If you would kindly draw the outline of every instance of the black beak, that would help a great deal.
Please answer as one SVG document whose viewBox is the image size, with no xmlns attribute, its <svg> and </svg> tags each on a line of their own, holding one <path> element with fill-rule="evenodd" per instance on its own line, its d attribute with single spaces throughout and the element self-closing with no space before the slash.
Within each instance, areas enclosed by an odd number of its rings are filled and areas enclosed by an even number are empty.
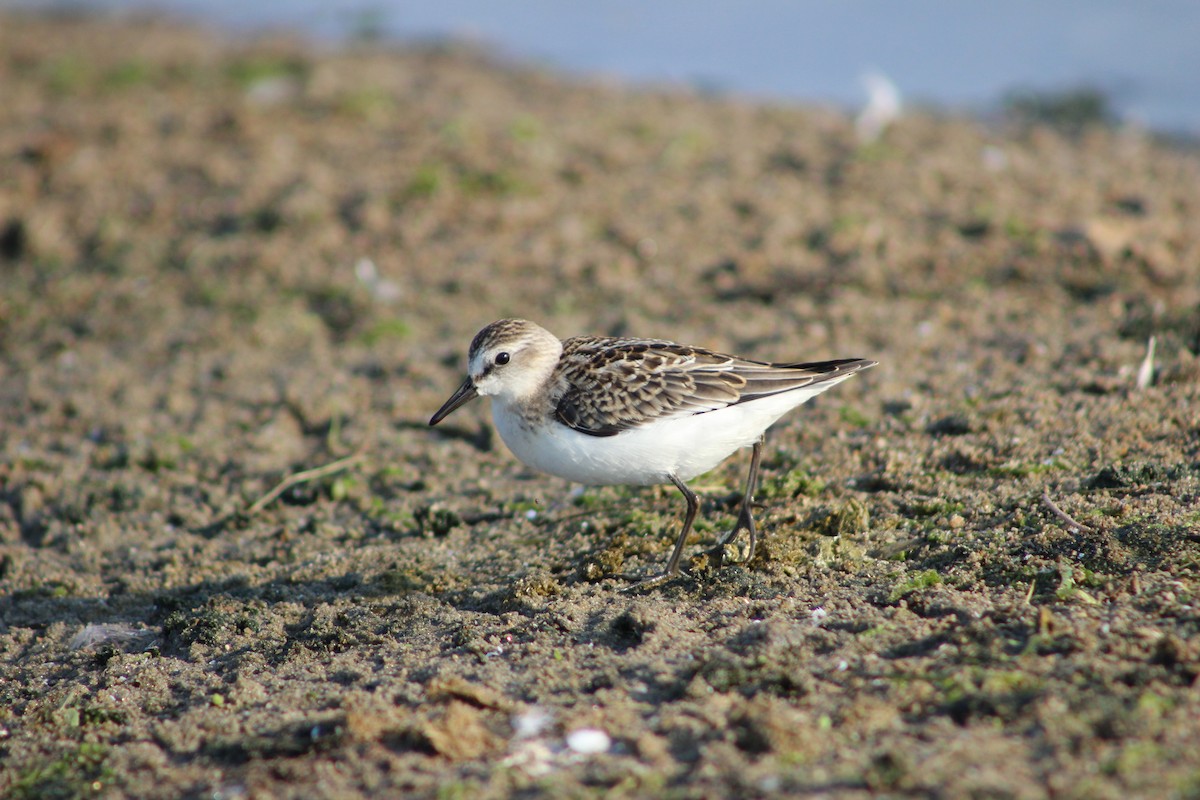
<svg viewBox="0 0 1200 800">
<path fill-rule="evenodd" d="M 433 416 L 429 422 L 429 426 L 435 426 L 454 411 L 477 396 L 477 392 L 471 378 L 468 377 L 464 382 Z"/>
</svg>

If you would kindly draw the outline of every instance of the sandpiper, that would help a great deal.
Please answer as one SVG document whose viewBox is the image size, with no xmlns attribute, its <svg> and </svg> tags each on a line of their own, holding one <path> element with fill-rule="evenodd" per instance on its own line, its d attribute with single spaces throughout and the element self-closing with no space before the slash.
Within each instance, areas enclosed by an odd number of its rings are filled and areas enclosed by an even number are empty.
<svg viewBox="0 0 1200 800">
<path fill-rule="evenodd" d="M 752 446 L 750 469 L 737 522 L 718 544 L 720 550 L 744 528 L 750 537 L 747 561 L 753 558 L 757 536 L 751 508 L 761 456 L 764 432 L 786 412 L 876 362 L 857 358 L 803 363 L 767 363 L 657 339 L 580 336 L 563 341 L 532 321 L 504 318 L 481 329 L 469 347 L 467 379 L 429 420 L 432 427 L 476 396 L 491 396 L 493 422 L 505 443 L 522 462 L 541 471 L 587 485 L 642 485 L 673 484 L 684 496 L 687 507 L 683 525 L 663 574 L 644 582 L 655 583 L 678 575 L 682 552 L 698 510 L 698 498 L 685 482 L 711 469 L 742 447 Z"/>
</svg>

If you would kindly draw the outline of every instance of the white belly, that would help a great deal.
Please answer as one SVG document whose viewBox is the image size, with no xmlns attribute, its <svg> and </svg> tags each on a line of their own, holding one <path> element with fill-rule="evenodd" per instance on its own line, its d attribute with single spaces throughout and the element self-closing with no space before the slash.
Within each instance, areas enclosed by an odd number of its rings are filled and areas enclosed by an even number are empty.
<svg viewBox="0 0 1200 800">
<path fill-rule="evenodd" d="M 631 484 L 646 485 L 669 483 L 672 474 L 686 481 L 712 469 L 740 448 L 752 445 L 766 429 L 784 414 L 832 385 L 833 381 L 818 385 L 816 392 L 806 388 L 708 412 L 664 420 L 606 437 L 585 435 L 555 421 L 536 428 L 525 427 L 519 414 L 497 400 L 492 401 L 493 420 L 501 437 L 509 448 L 521 461 L 538 470 L 576 482 L 591 485 Z"/>
</svg>

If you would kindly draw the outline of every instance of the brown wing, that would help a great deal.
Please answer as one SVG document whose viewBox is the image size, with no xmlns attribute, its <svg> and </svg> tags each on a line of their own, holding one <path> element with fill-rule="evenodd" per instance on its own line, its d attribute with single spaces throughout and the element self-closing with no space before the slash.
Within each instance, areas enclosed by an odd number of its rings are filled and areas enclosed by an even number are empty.
<svg viewBox="0 0 1200 800">
<path fill-rule="evenodd" d="M 856 359 L 802 364 L 769 364 L 659 340 L 576 337 L 565 342 L 553 401 L 557 420 L 585 434 L 608 436 L 660 419 L 705 412 L 844 376 L 875 363 Z"/>
</svg>

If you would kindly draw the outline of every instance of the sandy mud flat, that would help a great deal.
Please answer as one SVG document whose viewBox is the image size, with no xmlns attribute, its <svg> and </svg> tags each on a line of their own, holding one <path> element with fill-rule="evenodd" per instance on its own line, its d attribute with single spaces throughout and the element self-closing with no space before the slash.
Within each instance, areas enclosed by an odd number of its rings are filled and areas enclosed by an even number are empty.
<svg viewBox="0 0 1200 800">
<path fill-rule="evenodd" d="M 318 48 L 285 38 L 244 43 L 167 23 L 0 16 L 0 795 L 7 797 L 850 797 L 1102 798 L 1200 797 L 1200 165 L 1194 152 L 1134 130 L 910 113 L 865 145 L 847 113 L 565 78 L 458 49 Z M 503 316 L 530 317 L 556 332 L 661 336 L 769 360 L 876 358 L 880 364 L 785 418 L 767 438 L 758 513 L 763 545 L 749 565 L 696 558 L 735 520 L 745 454 L 694 482 L 704 501 L 683 577 L 649 592 L 625 592 L 626 577 L 662 568 L 683 510 L 675 489 L 586 488 L 532 473 L 503 449 L 481 401 L 431 431 L 425 422 L 461 380 L 467 344 L 478 327 Z M 288 475 L 350 458 L 342 468 L 254 504 Z"/>
</svg>

